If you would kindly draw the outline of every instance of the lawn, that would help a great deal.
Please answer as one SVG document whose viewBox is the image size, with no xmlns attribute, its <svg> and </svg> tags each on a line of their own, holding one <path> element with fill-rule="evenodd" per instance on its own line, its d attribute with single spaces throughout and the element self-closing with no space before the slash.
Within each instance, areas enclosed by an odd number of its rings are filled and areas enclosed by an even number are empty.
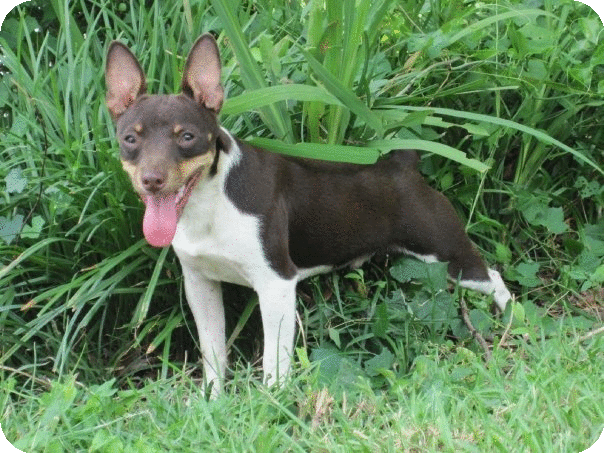
<svg viewBox="0 0 604 453">
<path fill-rule="evenodd" d="M 295 379 L 280 391 L 269 391 L 241 364 L 224 396 L 209 403 L 185 370 L 175 370 L 171 378 L 148 381 L 143 387 L 120 389 L 114 380 L 99 384 L 82 383 L 74 376 L 65 376 L 61 382 L 32 381 L 27 387 L 17 387 L 15 377 L 3 382 L 3 430 L 15 446 L 25 451 L 97 451 L 101 452 L 206 451 L 301 451 L 394 451 L 558 451 L 579 452 L 590 446 L 600 433 L 604 412 L 601 358 L 603 351 L 602 341 L 579 342 L 559 321 L 555 331 L 560 335 L 517 342 L 515 348 L 496 349 L 488 367 L 474 351 L 454 344 L 426 345 L 424 354 L 416 359 L 412 371 L 392 380 L 386 389 L 372 389 L 370 380 L 360 378 L 341 387 L 320 385 L 314 368 L 298 370 Z"/>
<path fill-rule="evenodd" d="M 601 119 L 604 102 L 604 30 L 597 14 L 580 2 L 516 0 L 492 2 L 453 1 L 333 0 L 300 2 L 192 0 L 131 2 L 39 0 L 25 3 L 11 11 L 0 32 L 0 424 L 8 440 L 25 452 L 280 451 L 545 451 L 581 452 L 593 444 L 604 429 L 604 133 Z M 254 293 L 228 284 L 225 289 L 231 369 L 225 393 L 211 402 L 201 390 L 200 358 L 192 318 L 185 300 L 180 267 L 172 249 L 151 249 L 142 238 L 142 208 L 121 166 L 111 120 L 104 104 L 103 62 L 109 41 L 118 38 L 133 48 L 148 76 L 150 92 L 177 92 L 185 56 L 198 34 L 213 31 L 222 53 L 226 100 L 220 121 L 236 135 L 276 152 L 368 164 L 397 148 L 415 148 L 421 152 L 420 169 L 428 181 L 451 199 L 469 234 L 491 266 L 499 269 L 517 299 L 503 314 L 493 312 L 490 299 L 446 283 L 441 266 L 393 256 L 303 282 L 298 289 L 300 320 L 293 377 L 280 389 L 265 389 L 260 378 L 261 325 Z"/>
</svg>

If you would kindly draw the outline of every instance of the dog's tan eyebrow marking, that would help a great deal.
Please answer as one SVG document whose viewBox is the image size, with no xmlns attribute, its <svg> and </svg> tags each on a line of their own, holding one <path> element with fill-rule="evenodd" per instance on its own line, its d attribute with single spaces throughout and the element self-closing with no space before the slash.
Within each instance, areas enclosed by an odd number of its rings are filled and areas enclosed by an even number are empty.
<svg viewBox="0 0 604 453">
<path fill-rule="evenodd" d="M 134 125 L 134 129 L 138 134 L 142 133 L 143 129 L 143 128 L 142 124 L 138 123 Z"/>
<path fill-rule="evenodd" d="M 179 135 L 184 129 L 180 124 L 176 124 L 174 127 L 173 131 L 174 135 Z"/>
<path fill-rule="evenodd" d="M 209 142 L 211 142 L 213 138 L 213 135 L 210 131 L 207 136 Z"/>
</svg>

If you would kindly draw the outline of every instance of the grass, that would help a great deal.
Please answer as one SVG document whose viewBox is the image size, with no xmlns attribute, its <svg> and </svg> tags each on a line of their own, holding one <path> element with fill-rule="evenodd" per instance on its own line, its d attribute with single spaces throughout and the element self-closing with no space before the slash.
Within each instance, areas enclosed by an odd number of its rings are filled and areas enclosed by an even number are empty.
<svg viewBox="0 0 604 453">
<path fill-rule="evenodd" d="M 113 380 L 100 385 L 83 384 L 70 375 L 63 381 L 17 388 L 15 379 L 4 380 L 3 429 L 9 439 L 18 439 L 13 445 L 26 451 L 207 451 L 393 451 L 583 451 L 601 433 L 593 420 L 603 420 L 603 379 L 585 380 L 584 376 L 602 376 L 601 363 L 604 345 L 601 337 L 579 342 L 561 321 L 553 338 L 516 342 L 518 349 L 496 348 L 490 367 L 473 351 L 453 344 L 425 345 L 425 353 L 415 361 L 413 372 L 394 382 L 387 392 L 375 391 L 368 380 L 358 379 L 343 392 L 335 385 L 328 387 L 317 385 L 317 368 L 298 370 L 295 380 L 279 391 L 267 391 L 250 372 L 240 368 L 220 400 L 207 402 L 198 385 L 184 370 L 176 370 L 172 378 L 147 381 L 143 387 L 120 389 Z"/>
<path fill-rule="evenodd" d="M 8 438 L 25 451 L 198 451 L 209 445 L 219 451 L 580 451 L 592 444 L 604 427 L 603 375 L 604 225 L 603 131 L 599 120 L 604 96 L 602 25 L 596 15 L 577 1 L 533 3 L 520 0 L 493 3 L 393 1 L 232 2 L 193 0 L 178 2 L 100 2 L 30 2 L 12 12 L 1 29 L 0 130 L 0 422 Z M 199 33 L 214 30 L 222 51 L 227 100 L 220 120 L 235 134 L 273 150 L 326 159 L 370 163 L 394 147 L 422 149 L 421 172 L 453 201 L 469 232 L 492 266 L 499 268 L 519 301 L 503 316 L 490 315 L 489 300 L 470 293 L 451 293 L 443 283 L 442 269 L 407 260 L 375 261 L 354 272 L 335 273 L 299 284 L 300 330 L 294 378 L 282 390 L 268 390 L 258 384 L 259 316 L 252 292 L 228 285 L 226 294 L 233 374 L 224 397 L 209 403 L 199 391 L 199 355 L 192 320 L 185 302 L 179 265 L 172 251 L 151 249 L 141 237 L 141 206 L 120 166 L 110 118 L 104 106 L 103 64 L 107 42 L 118 38 L 133 47 L 148 75 L 151 92 L 176 92 L 184 56 Z M 462 321 L 457 298 L 468 301 L 470 319 L 489 344 L 493 357 L 488 361 Z"/>
</svg>

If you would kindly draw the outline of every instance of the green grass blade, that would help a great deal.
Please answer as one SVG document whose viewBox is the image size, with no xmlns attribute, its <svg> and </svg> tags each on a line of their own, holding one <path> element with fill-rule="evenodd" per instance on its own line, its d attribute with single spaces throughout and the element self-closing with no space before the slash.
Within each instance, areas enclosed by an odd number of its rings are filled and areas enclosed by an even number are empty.
<svg viewBox="0 0 604 453">
<path fill-rule="evenodd" d="M 349 89 L 352 89 L 354 75 L 363 64 L 363 61 L 358 59 L 358 53 L 362 43 L 362 35 L 370 4 L 368 0 L 344 2 L 343 15 L 343 37 L 341 46 L 342 50 L 337 53 L 340 61 L 336 72 L 330 71 L 334 74 L 339 76 L 338 79 L 342 81 L 342 86 Z M 349 113 L 344 107 L 336 106 L 330 111 L 330 122 L 328 132 L 328 143 L 342 143 L 349 120 Z"/>
<path fill-rule="evenodd" d="M 336 162 L 345 162 L 359 164 L 370 164 L 375 163 L 380 154 L 378 149 L 343 145 L 331 144 L 308 143 L 288 144 L 275 140 L 263 138 L 254 138 L 247 141 L 252 145 L 285 155 L 290 156 L 317 159 Z"/>
<path fill-rule="evenodd" d="M 49 246 L 54 243 L 64 240 L 60 238 L 48 238 L 38 242 L 34 245 L 30 247 L 13 260 L 7 265 L 0 269 L 0 283 L 4 283 L 8 286 L 10 279 L 10 272 L 18 266 L 25 260 L 33 255 L 40 250 L 45 248 Z M 6 276 L 8 280 L 3 280 Z"/>
<path fill-rule="evenodd" d="M 572 155 L 579 160 L 585 163 L 604 175 L 604 168 L 578 151 L 568 146 L 545 133 L 534 128 L 529 127 L 513 121 L 488 115 L 443 108 L 434 108 L 432 107 L 428 109 L 421 107 L 400 106 L 391 108 L 412 111 L 421 111 L 428 110 L 438 114 L 468 119 L 474 121 L 488 123 L 517 130 L 530 135 L 543 142 L 560 148 L 566 152 Z"/>
<path fill-rule="evenodd" d="M 230 351 L 234 343 L 237 338 L 241 333 L 245 325 L 249 319 L 255 309 L 259 304 L 259 298 L 255 293 L 249 300 L 239 318 L 237 324 L 233 330 L 226 344 L 227 351 Z"/>
<path fill-rule="evenodd" d="M 477 31 L 488 27 L 497 22 L 518 18 L 525 18 L 539 16 L 547 16 L 558 19 L 558 17 L 546 11 L 537 9 L 522 9 L 524 10 L 511 11 L 495 15 L 490 17 L 470 24 L 454 35 L 448 40 L 448 46 Z"/>
<path fill-rule="evenodd" d="M 221 0 L 213 0 L 212 4 L 221 20 L 240 67 L 243 81 L 247 89 L 255 90 L 266 87 L 266 82 L 262 72 L 254 59 L 250 50 L 250 46 L 243 33 L 242 28 L 228 2 Z M 281 139 L 293 142 L 294 140 L 290 118 L 284 106 L 271 104 L 261 110 L 274 135 Z"/>
<path fill-rule="evenodd" d="M 376 148 L 385 153 L 395 149 L 417 149 L 434 153 L 450 159 L 475 170 L 481 173 L 485 172 L 491 167 L 475 159 L 467 157 L 466 153 L 444 144 L 418 139 L 385 139 L 383 140 L 376 140 L 369 143 L 368 146 Z"/>
<path fill-rule="evenodd" d="M 344 11 L 348 27 L 344 28 L 343 53 L 343 57 L 342 61 L 343 65 L 343 86 L 352 87 L 353 78 L 358 69 L 363 64 L 358 59 L 358 54 L 362 44 L 362 37 L 371 3 L 370 0 L 362 0 L 355 2 L 346 2 Z"/>
<path fill-rule="evenodd" d="M 248 111 L 255 110 L 270 104 L 288 100 L 292 100 L 308 102 L 315 101 L 321 101 L 327 104 L 342 105 L 341 101 L 321 87 L 297 84 L 292 84 L 288 85 L 280 85 L 256 89 L 247 91 L 240 95 L 226 100 L 221 113 L 236 115 Z"/>
<path fill-rule="evenodd" d="M 69 9 L 69 2 L 61 0 L 51 0 L 50 3 L 58 19 L 66 31 L 70 38 L 68 43 L 75 48 L 80 48 L 84 42 L 84 38 L 75 21 Z"/>
<path fill-rule="evenodd" d="M 140 301 L 136 308 L 132 323 L 132 327 L 139 327 L 140 325 L 146 317 L 149 309 L 152 297 L 155 291 L 160 274 L 163 268 L 166 257 L 170 249 L 169 247 L 166 247 L 161 250 L 159 257 L 154 267 L 153 273 L 145 290 L 145 292 L 142 296 Z"/>
<path fill-rule="evenodd" d="M 344 86 L 340 80 L 328 71 L 325 68 L 321 63 L 312 56 L 309 51 L 301 50 L 312 69 L 329 92 L 340 100 L 345 106 L 362 119 L 373 129 L 379 137 L 383 137 L 384 128 L 380 117 L 373 112 L 362 102 L 358 98 L 350 89 Z"/>
</svg>

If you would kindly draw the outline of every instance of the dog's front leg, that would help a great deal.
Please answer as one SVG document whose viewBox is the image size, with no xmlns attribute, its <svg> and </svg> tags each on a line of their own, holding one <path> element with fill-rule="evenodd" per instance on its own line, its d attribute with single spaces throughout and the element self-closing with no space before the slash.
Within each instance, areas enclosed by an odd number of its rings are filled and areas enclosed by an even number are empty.
<svg viewBox="0 0 604 453">
<path fill-rule="evenodd" d="M 209 280 L 193 270 L 183 266 L 183 271 L 187 300 L 194 317 L 198 332 L 203 360 L 204 379 L 207 386 L 211 385 L 211 396 L 216 397 L 221 391 L 227 363 L 226 341 L 225 334 L 225 320 L 221 286 L 220 282 Z"/>
<path fill-rule="evenodd" d="M 296 323 L 296 280 L 278 280 L 269 281 L 261 287 L 256 289 L 258 293 L 264 334 L 263 371 L 265 383 L 270 386 L 276 383 L 282 383 L 289 370 L 293 351 Z"/>
</svg>

